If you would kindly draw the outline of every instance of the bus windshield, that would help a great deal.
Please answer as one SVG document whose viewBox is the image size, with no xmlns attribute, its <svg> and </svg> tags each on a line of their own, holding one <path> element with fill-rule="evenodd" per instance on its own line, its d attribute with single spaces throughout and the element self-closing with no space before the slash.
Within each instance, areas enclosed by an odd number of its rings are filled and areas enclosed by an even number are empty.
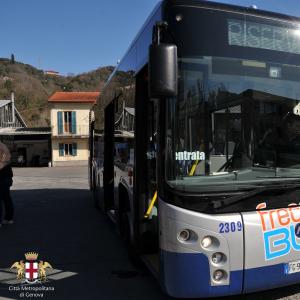
<svg viewBox="0 0 300 300">
<path fill-rule="evenodd" d="M 179 90 L 178 97 L 167 99 L 166 126 L 166 178 L 169 185 L 176 189 L 193 192 L 214 191 L 218 192 L 248 189 L 257 186 L 262 186 L 285 180 L 300 180 L 300 65 L 292 64 L 224 57 L 201 56 L 181 58 L 179 64 Z"/>
</svg>

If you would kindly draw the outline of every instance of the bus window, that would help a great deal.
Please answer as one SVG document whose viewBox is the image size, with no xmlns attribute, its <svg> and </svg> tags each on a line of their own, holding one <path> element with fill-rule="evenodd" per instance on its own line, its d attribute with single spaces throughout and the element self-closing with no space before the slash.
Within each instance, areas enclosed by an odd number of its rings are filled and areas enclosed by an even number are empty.
<svg viewBox="0 0 300 300">
<path fill-rule="evenodd" d="M 129 157 L 128 149 L 129 151 L 127 142 L 119 142 L 121 143 L 116 143 L 115 146 L 116 155 L 115 156 L 115 163 L 125 163 L 125 165 L 128 161 Z"/>
<path fill-rule="evenodd" d="M 213 135 L 212 140 L 212 147 L 210 153 L 210 172 L 214 173 L 219 172 L 227 168 L 228 170 L 229 164 L 233 167 L 231 160 L 233 156 L 234 152 L 238 151 L 241 146 L 242 137 L 241 120 L 241 105 L 234 106 L 224 109 L 217 111 L 212 114 L 212 131 Z"/>
</svg>

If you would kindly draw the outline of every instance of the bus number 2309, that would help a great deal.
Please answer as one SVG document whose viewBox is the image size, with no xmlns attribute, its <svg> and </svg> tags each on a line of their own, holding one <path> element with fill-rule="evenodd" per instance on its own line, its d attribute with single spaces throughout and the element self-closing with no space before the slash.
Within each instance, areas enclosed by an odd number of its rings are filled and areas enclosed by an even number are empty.
<svg viewBox="0 0 300 300">
<path fill-rule="evenodd" d="M 227 223 L 229 222 L 224 223 L 220 223 L 219 226 L 219 233 L 226 233 L 238 231 L 242 231 L 242 222 L 238 221 L 239 222 L 233 222 Z"/>
</svg>

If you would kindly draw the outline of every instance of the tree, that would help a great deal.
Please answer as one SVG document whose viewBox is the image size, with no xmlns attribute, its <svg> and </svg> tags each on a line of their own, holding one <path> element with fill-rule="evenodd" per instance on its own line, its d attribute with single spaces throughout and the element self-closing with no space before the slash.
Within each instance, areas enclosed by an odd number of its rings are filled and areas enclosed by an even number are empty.
<svg viewBox="0 0 300 300">
<path fill-rule="evenodd" d="M 11 54 L 11 64 L 15 64 L 15 59 L 14 54 Z"/>
</svg>

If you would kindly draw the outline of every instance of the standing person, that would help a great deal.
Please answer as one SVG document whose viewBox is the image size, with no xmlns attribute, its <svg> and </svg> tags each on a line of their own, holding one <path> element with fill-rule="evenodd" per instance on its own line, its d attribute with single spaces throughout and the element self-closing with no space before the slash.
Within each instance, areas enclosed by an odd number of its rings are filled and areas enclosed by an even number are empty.
<svg viewBox="0 0 300 300">
<path fill-rule="evenodd" d="M 4 224 L 13 224 L 13 220 L 14 208 L 12 200 L 10 194 L 10 187 L 12 186 L 13 180 L 12 182 L 13 174 L 11 164 L 11 156 L 9 151 L 6 145 L 0 142 L 0 228 Z M 2 211 L 3 205 L 5 209 L 5 214 L 2 222 Z"/>
</svg>

